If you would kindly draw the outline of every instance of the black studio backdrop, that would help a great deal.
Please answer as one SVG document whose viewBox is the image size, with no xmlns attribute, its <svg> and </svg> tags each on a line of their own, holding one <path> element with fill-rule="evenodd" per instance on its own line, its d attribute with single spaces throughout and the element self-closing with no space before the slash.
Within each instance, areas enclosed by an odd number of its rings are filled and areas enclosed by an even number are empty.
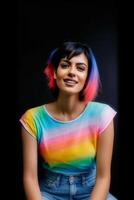
<svg viewBox="0 0 134 200">
<path fill-rule="evenodd" d="M 45 2 L 41 1 L 37 2 L 31 2 L 19 0 L 18 3 L 18 12 L 17 35 L 17 50 L 18 54 L 17 77 L 17 111 L 16 122 L 17 126 L 16 137 L 17 148 L 16 159 L 17 166 L 16 175 L 16 190 L 17 200 L 25 199 L 22 187 L 22 155 L 19 118 L 26 109 L 51 101 L 52 97 L 48 89 L 46 80 L 43 74 L 43 70 L 49 54 L 51 50 L 55 48 L 64 41 L 79 41 L 88 44 L 92 49 L 96 58 L 99 70 L 102 84 L 102 89 L 97 98 L 98 101 L 107 103 L 117 110 L 118 113 L 115 119 L 115 138 L 114 151 L 112 163 L 112 175 L 110 191 L 117 197 L 119 197 L 119 135 L 120 131 L 119 122 L 119 111 L 118 98 L 119 76 L 118 72 L 119 64 L 118 27 L 117 6 L 113 0 L 102 3 L 104 1 L 83 2 L 64 1 L 58 2 Z"/>
</svg>

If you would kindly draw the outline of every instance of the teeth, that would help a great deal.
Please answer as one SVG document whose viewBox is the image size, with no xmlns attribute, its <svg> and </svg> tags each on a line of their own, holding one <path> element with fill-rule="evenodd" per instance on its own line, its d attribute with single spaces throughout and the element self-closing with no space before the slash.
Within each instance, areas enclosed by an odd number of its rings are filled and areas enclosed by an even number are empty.
<svg viewBox="0 0 134 200">
<path fill-rule="evenodd" d="M 76 81 L 70 80 L 65 80 L 66 83 L 75 84 L 76 84 Z"/>
<path fill-rule="evenodd" d="M 66 81 L 64 82 L 71 83 L 76 83 L 73 81 Z"/>
</svg>

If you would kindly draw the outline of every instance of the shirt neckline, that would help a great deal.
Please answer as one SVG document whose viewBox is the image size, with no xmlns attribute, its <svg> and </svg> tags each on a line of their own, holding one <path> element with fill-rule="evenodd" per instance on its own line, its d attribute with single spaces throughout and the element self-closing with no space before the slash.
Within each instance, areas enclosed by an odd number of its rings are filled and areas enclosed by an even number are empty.
<svg viewBox="0 0 134 200">
<path fill-rule="evenodd" d="M 59 123 L 65 123 L 63 124 L 74 122 L 81 118 L 84 114 L 86 111 L 88 107 L 91 102 L 87 104 L 84 109 L 78 116 L 71 120 L 65 121 L 59 120 L 57 119 L 48 112 L 50 111 L 47 110 L 45 105 L 42 105 L 43 109 L 52 120 Z"/>
</svg>

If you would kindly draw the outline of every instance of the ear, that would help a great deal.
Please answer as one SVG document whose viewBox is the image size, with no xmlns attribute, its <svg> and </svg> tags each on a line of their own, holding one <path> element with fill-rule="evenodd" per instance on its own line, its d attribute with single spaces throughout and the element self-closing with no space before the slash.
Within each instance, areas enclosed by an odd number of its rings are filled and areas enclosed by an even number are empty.
<svg viewBox="0 0 134 200">
<path fill-rule="evenodd" d="M 57 79 L 56 72 L 54 70 L 54 79 Z"/>
</svg>

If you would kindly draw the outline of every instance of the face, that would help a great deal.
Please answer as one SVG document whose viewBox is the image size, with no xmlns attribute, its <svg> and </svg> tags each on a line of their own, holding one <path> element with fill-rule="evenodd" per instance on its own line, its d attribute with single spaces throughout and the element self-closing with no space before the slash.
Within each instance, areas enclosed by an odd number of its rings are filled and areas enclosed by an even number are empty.
<svg viewBox="0 0 134 200">
<path fill-rule="evenodd" d="M 65 58 L 61 59 L 57 69 L 57 71 L 54 76 L 55 76 L 56 82 L 58 87 L 60 91 L 63 91 L 70 94 L 78 94 L 83 88 L 87 77 L 88 71 L 88 60 L 84 53 L 81 54 L 73 57 L 69 60 Z"/>
</svg>

